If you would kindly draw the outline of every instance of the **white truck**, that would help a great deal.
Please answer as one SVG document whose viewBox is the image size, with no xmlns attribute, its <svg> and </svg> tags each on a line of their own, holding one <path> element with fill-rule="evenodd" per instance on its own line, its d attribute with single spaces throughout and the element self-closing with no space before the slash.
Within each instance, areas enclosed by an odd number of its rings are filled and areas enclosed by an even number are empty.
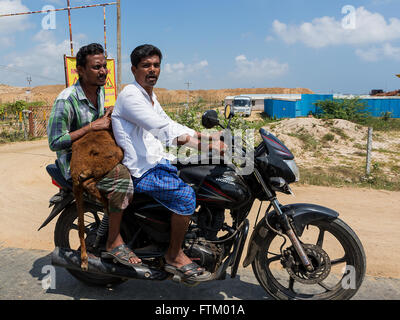
<svg viewBox="0 0 400 320">
<path fill-rule="evenodd" d="M 236 96 L 233 98 L 232 105 L 233 114 L 244 115 L 247 117 L 251 116 L 252 108 L 252 100 L 250 97 L 246 96 Z"/>
</svg>

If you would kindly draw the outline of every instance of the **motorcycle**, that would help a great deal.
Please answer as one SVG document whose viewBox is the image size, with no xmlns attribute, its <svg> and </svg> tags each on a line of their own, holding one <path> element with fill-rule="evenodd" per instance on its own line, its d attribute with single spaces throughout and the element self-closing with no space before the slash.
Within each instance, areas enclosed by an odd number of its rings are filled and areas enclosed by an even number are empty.
<svg viewBox="0 0 400 320">
<path fill-rule="evenodd" d="M 195 189 L 197 206 L 184 240 L 183 247 L 185 254 L 213 275 L 212 281 L 226 279 L 228 267 L 231 279 L 236 276 L 249 230 L 248 216 L 255 201 L 259 199 L 260 205 L 244 261 L 243 268 L 251 264 L 255 276 L 261 286 L 275 299 L 329 299 L 338 300 L 349 299 L 354 296 L 362 284 L 366 269 L 366 259 L 363 247 L 355 232 L 344 222 L 338 218 L 339 214 L 334 210 L 314 204 L 301 203 L 282 205 L 277 198 L 277 192 L 292 194 L 289 184 L 299 180 L 299 171 L 290 150 L 273 134 L 262 128 L 258 131 L 263 141 L 253 150 L 253 171 L 242 175 L 232 163 L 221 162 L 216 164 L 202 161 L 176 164 L 180 178 Z M 130 279 L 161 280 L 171 279 L 193 287 L 199 283 L 182 279 L 165 271 L 163 256 L 167 249 L 170 237 L 170 215 L 168 210 L 149 196 L 136 193 L 132 202 L 125 211 L 121 225 L 121 234 L 125 242 L 145 264 L 131 267 L 101 258 L 107 237 L 108 218 L 101 204 L 85 194 L 85 240 L 89 258 L 89 271 L 81 271 L 77 221 L 77 211 L 71 186 L 63 177 L 56 162 L 46 168 L 54 183 L 61 190 L 50 199 L 51 213 L 39 229 L 40 230 L 59 215 L 54 232 L 55 250 L 51 253 L 52 264 L 66 268 L 77 279 L 91 285 L 116 285 Z M 207 110 L 202 117 L 202 125 L 209 129 L 218 126 L 230 130 L 230 123 L 233 115 L 228 105 L 224 113 L 228 123 L 226 128 L 219 122 L 216 110 Z M 262 204 L 266 201 L 270 203 L 262 218 L 258 221 Z M 242 145 L 242 152 L 248 152 Z"/>
</svg>

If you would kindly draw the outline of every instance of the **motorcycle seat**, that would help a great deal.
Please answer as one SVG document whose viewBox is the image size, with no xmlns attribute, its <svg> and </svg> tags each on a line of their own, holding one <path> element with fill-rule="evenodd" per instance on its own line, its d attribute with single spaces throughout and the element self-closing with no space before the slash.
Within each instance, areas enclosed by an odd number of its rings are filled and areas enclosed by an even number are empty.
<svg viewBox="0 0 400 320">
<path fill-rule="evenodd" d="M 71 191 L 72 189 L 72 183 L 71 181 L 67 181 L 62 174 L 56 160 L 55 164 L 51 164 L 46 167 L 46 169 L 48 173 L 56 182 L 56 183 L 64 189 Z"/>
</svg>

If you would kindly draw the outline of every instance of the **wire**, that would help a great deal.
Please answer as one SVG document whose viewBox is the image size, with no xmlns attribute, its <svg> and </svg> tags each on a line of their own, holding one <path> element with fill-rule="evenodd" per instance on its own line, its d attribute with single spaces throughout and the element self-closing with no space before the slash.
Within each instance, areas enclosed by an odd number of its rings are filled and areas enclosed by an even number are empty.
<svg viewBox="0 0 400 320">
<path fill-rule="evenodd" d="M 56 79 L 43 76 L 31 73 L 29 73 L 20 69 L 13 67 L 6 66 L 4 65 L 0 65 L 0 68 L 2 68 L 12 72 L 18 73 L 22 73 L 29 76 L 34 76 L 39 78 L 43 78 L 43 79 L 55 81 L 60 82 L 59 78 L 58 80 Z"/>
</svg>

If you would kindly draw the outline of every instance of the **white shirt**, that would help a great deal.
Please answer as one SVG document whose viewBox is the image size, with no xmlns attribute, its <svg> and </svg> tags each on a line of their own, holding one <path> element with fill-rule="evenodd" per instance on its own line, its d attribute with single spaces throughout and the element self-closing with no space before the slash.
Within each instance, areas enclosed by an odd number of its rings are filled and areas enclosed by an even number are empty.
<svg viewBox="0 0 400 320">
<path fill-rule="evenodd" d="M 155 166 L 164 158 L 172 161 L 175 157 L 164 152 L 164 147 L 171 145 L 174 139 L 184 134 L 195 135 L 195 131 L 172 120 L 164 111 L 158 101 L 154 91 L 152 95 L 153 105 L 147 92 L 135 80 L 134 83 L 126 86 L 121 92 L 118 97 L 112 115 L 112 126 L 115 139 L 117 143 L 124 151 L 124 158 L 122 163 L 127 167 L 133 177 L 139 178 L 147 171 Z"/>
</svg>

